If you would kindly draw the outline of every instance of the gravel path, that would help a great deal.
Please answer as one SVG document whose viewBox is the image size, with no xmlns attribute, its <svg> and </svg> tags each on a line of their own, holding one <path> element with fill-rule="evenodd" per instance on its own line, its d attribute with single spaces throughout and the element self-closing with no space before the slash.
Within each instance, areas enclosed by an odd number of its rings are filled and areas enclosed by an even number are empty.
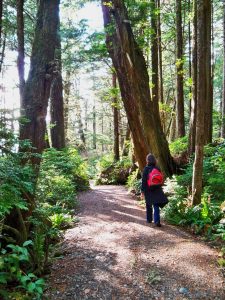
<svg viewBox="0 0 225 300">
<path fill-rule="evenodd" d="M 145 300 L 156 299 L 176 300 L 183 299 L 225 299 L 224 279 L 216 264 L 217 252 L 194 237 L 174 227 L 167 225 L 157 229 L 153 224 L 145 224 L 145 211 L 137 205 L 136 200 L 129 195 L 124 187 L 118 186 L 97 186 L 86 192 L 80 194 L 81 209 L 78 216 L 80 221 L 76 227 L 67 231 L 63 245 L 64 256 L 53 265 L 47 292 L 48 299 L 56 300 L 73 299 L 81 300 L 88 299 L 120 300 L 131 299 Z"/>
</svg>

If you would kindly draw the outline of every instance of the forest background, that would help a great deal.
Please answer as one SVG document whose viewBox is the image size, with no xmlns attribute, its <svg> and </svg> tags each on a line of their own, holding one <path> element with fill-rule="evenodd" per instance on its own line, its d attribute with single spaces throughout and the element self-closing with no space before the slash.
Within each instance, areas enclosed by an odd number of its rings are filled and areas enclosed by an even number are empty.
<svg viewBox="0 0 225 300">
<path fill-rule="evenodd" d="M 156 156 L 160 166 L 168 177 L 167 192 L 171 200 L 164 211 L 166 220 L 177 225 L 189 226 L 194 233 L 203 233 L 207 238 L 222 242 L 225 238 L 224 217 L 225 139 L 225 92 L 224 88 L 225 6 L 223 1 L 160 0 L 142 1 L 127 0 L 123 1 L 56 1 L 5 0 L 0 2 L 0 73 L 1 77 L 0 116 L 1 132 L 0 185 L 0 230 L 1 236 L 0 289 L 3 297 L 20 293 L 41 298 L 45 282 L 40 276 L 49 270 L 49 256 L 53 244 L 59 240 L 60 231 L 76 221 L 73 212 L 77 192 L 88 188 L 90 178 L 95 178 L 98 183 L 111 184 L 127 184 L 137 195 L 140 190 L 140 175 L 145 163 L 146 154 L 151 152 Z M 224 267 L 224 247 L 219 264 Z M 13 291 L 16 285 L 21 286 L 17 292 Z M 87 22 L 88 14 L 92 22 Z"/>
</svg>

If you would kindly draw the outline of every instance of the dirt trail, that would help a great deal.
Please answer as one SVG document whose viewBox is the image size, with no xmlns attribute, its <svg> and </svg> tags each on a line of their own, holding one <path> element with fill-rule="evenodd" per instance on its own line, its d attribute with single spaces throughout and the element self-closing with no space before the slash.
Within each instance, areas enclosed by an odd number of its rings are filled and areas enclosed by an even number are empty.
<svg viewBox="0 0 225 300">
<path fill-rule="evenodd" d="M 161 299 L 171 300 L 178 299 L 225 299 L 224 280 L 216 264 L 217 252 L 192 236 L 174 227 L 167 225 L 157 229 L 153 224 L 145 224 L 145 211 L 137 205 L 136 200 L 129 195 L 124 187 L 118 186 L 97 186 L 86 192 L 80 194 L 81 210 L 79 214 L 80 221 L 76 227 L 67 231 L 63 245 L 64 256 L 53 267 L 49 282 L 50 286 L 46 294 L 51 299 L 57 300 L 72 299 L 82 300 L 87 299 L 121 300 L 126 299 L 136 299 L 140 300 Z"/>
</svg>

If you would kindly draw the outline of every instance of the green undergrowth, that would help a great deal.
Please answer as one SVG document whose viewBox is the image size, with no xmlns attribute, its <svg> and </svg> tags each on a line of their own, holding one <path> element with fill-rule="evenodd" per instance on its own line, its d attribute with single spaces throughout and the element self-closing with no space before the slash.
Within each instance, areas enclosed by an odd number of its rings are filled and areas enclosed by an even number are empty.
<svg viewBox="0 0 225 300">
<path fill-rule="evenodd" d="M 126 184 L 129 175 L 132 171 L 134 167 L 132 162 L 130 158 L 128 157 L 123 157 L 118 161 L 114 161 L 112 153 L 104 156 L 99 159 L 96 165 L 97 172 L 96 175 L 95 183 L 98 185 L 103 184 Z"/>
<path fill-rule="evenodd" d="M 172 224 L 189 228 L 194 233 L 204 235 L 209 240 L 216 241 L 222 245 L 225 243 L 225 186 L 224 182 L 225 174 L 225 144 L 223 141 L 222 143 L 209 145 L 205 146 L 204 153 L 203 180 L 203 190 L 201 204 L 194 206 L 191 205 L 191 186 L 193 167 L 193 160 L 187 165 L 182 175 L 175 176 L 167 182 L 170 186 L 169 204 L 163 209 L 165 220 Z"/>
<path fill-rule="evenodd" d="M 35 192 L 36 202 L 36 207 L 29 219 L 30 228 L 28 240 L 21 245 L 16 244 L 14 238 L 4 231 L 4 222 L 13 209 L 21 209 L 26 212 L 27 204 L 23 198 L 24 193 L 34 193 L 34 186 L 32 178 L 32 169 L 27 165 L 22 167 L 20 162 L 21 154 L 15 153 L 4 155 L 0 158 L 0 263 L 0 299 L 42 299 L 43 290 L 45 285 L 45 281 L 43 275 L 49 272 L 49 266 L 54 253 L 54 246 L 60 239 L 62 235 L 62 230 L 74 225 L 78 221 L 75 216 L 76 209 L 78 208 L 77 192 L 88 189 L 89 185 L 86 165 L 76 149 L 66 149 L 59 151 L 53 149 L 49 149 L 44 152 Z"/>
</svg>

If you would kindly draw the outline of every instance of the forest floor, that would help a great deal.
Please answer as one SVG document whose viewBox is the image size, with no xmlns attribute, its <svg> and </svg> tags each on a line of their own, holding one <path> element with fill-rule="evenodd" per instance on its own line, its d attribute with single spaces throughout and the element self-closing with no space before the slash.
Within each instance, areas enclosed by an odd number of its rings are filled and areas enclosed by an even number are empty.
<svg viewBox="0 0 225 300">
<path fill-rule="evenodd" d="M 123 186 L 97 186 L 86 192 L 81 193 L 79 197 L 80 202 L 79 223 L 73 228 L 66 231 L 62 247 L 63 256 L 52 265 L 52 272 L 49 278 L 49 286 L 46 292 L 47 299 L 57 300 L 72 299 L 82 300 L 87 299 L 119 300 L 132 299 L 144 300 L 157 299 L 175 300 L 184 299 L 225 299 L 225 285 L 224 278 L 216 263 L 218 256 L 217 251 L 192 235 L 172 226 L 165 224 L 160 228 L 145 222 L 145 210 L 138 205 L 134 197 L 128 193 Z"/>
</svg>

